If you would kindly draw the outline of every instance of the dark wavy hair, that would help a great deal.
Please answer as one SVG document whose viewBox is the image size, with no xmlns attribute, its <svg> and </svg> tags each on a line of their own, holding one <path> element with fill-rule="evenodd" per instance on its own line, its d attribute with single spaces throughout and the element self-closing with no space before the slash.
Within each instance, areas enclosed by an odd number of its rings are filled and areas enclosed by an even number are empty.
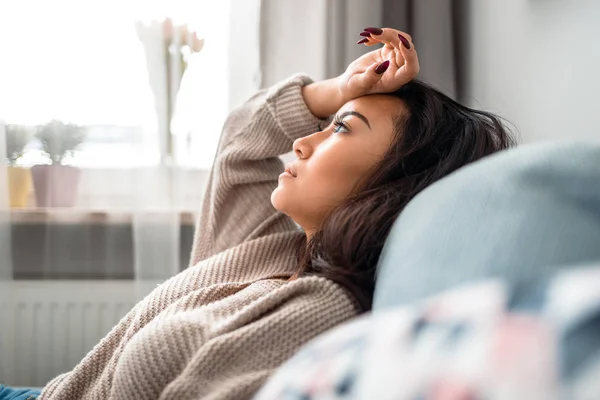
<svg viewBox="0 0 600 400">
<path fill-rule="evenodd" d="M 472 109 L 462 105 L 423 82 L 413 80 L 391 95 L 400 99 L 408 110 L 394 118 L 394 136 L 393 143 L 386 155 L 370 172 L 360 187 L 356 187 L 352 195 L 328 214 L 320 228 L 299 250 L 298 256 L 299 268 L 295 276 L 321 276 L 336 282 L 346 288 L 356 299 L 362 311 L 369 311 L 372 305 L 376 269 L 383 246 L 394 221 L 410 200 L 428 186 L 465 165 L 496 152 L 513 146 L 515 142 L 510 133 L 503 125 L 500 118 L 491 113 Z"/>
</svg>

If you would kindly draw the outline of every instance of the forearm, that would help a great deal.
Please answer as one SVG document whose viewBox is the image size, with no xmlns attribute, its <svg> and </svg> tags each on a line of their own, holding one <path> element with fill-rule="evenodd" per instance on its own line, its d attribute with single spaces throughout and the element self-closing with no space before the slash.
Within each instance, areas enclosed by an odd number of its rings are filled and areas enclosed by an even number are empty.
<svg viewBox="0 0 600 400">
<path fill-rule="evenodd" d="M 286 80 L 266 90 L 261 91 L 231 113 L 225 124 L 205 193 L 200 219 L 197 225 L 191 262 L 193 266 L 201 260 L 241 243 L 252 235 L 260 234 L 256 229 L 272 219 L 277 219 L 282 214 L 277 214 L 270 201 L 271 194 L 278 184 L 278 177 L 285 170 L 279 156 L 292 151 L 294 140 L 316 132 L 321 121 L 310 112 L 302 96 L 302 87 L 312 82 L 308 77 L 299 75 Z M 285 229 L 285 224 L 280 223 L 278 229 Z M 297 229 L 290 221 L 290 228 Z"/>
<path fill-rule="evenodd" d="M 302 92 L 306 105 L 313 115 L 320 118 L 326 118 L 337 112 L 343 105 L 346 102 L 343 98 L 335 78 L 312 83 L 303 87 Z"/>
</svg>

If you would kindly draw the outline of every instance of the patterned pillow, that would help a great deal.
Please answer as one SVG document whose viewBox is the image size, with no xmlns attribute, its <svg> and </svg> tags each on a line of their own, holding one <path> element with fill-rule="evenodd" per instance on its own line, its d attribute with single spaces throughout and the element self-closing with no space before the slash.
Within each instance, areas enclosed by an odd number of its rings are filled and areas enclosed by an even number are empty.
<svg viewBox="0 0 600 400">
<path fill-rule="evenodd" d="M 521 282 L 512 284 L 499 280 L 490 280 L 453 289 L 414 306 L 366 314 L 332 330 L 309 343 L 279 369 L 253 400 L 364 399 L 445 399 L 600 399 L 600 283 L 600 267 L 575 270 L 555 275 L 552 279 Z"/>
</svg>

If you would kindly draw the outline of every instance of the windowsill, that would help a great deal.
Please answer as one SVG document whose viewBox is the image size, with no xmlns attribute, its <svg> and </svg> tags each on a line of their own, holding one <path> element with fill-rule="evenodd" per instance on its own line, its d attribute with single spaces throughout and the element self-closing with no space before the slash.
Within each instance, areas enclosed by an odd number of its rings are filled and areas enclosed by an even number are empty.
<svg viewBox="0 0 600 400">
<path fill-rule="evenodd" d="M 77 192 L 73 207 L 49 209 L 52 215 L 59 214 L 65 218 L 72 218 L 64 215 L 71 213 L 103 214 L 108 212 L 111 216 L 118 219 L 121 214 L 125 219 L 127 214 L 134 214 L 141 210 L 160 211 L 165 210 L 164 215 L 171 210 L 198 211 L 202 202 L 209 174 L 209 170 L 197 169 L 185 169 L 175 170 L 164 167 L 128 169 L 109 169 L 81 168 L 79 181 L 77 187 Z M 41 204 L 38 208 L 35 193 L 35 185 L 31 186 L 25 208 L 19 209 L 13 209 L 16 213 L 35 214 L 39 217 L 46 210 Z M 4 173 L 0 165 L 0 175 Z M 29 218 L 21 215 L 16 218 Z M 0 192 L 5 188 L 0 187 Z M 5 212 L 4 207 L 0 212 Z"/>
<path fill-rule="evenodd" d="M 32 209 L 9 210 L 12 269 L 12 278 L 18 280 L 128 280 L 135 279 L 139 274 L 135 272 L 137 252 L 150 248 L 160 253 L 162 248 L 166 252 L 177 251 L 179 255 L 178 271 L 187 268 L 194 235 L 195 214 L 188 211 L 160 211 L 88 210 L 80 208 Z M 171 266 L 166 262 L 164 268 L 153 270 L 147 278 L 158 279 L 165 279 L 172 275 Z M 167 236 L 173 234 L 178 243 L 171 243 L 161 235 L 166 232 Z M 139 232 L 144 234 L 142 240 L 138 236 Z M 177 225 L 177 214 L 180 221 Z"/>
<path fill-rule="evenodd" d="M 46 224 L 132 224 L 135 214 L 140 213 L 146 215 L 153 215 L 158 217 L 175 213 L 179 213 L 180 217 L 181 225 L 195 225 L 196 214 L 189 211 L 138 211 L 108 210 L 89 210 L 77 208 L 31 208 L 29 209 L 14 209 L 10 210 L 10 220 L 12 224 L 29 224 L 33 225 Z"/>
</svg>

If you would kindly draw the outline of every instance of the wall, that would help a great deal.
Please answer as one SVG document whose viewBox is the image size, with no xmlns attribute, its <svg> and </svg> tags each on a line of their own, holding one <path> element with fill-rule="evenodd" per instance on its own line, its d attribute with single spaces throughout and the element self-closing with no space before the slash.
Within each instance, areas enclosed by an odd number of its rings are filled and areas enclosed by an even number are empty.
<svg viewBox="0 0 600 400">
<path fill-rule="evenodd" d="M 600 23 L 600 2 L 592 0 L 473 0 L 464 2 L 463 37 L 465 44 L 463 82 L 465 86 L 461 98 L 470 105 L 482 107 L 501 114 L 515 124 L 519 130 L 523 142 L 569 139 L 589 139 L 600 140 L 599 96 L 600 92 Z"/>
</svg>

